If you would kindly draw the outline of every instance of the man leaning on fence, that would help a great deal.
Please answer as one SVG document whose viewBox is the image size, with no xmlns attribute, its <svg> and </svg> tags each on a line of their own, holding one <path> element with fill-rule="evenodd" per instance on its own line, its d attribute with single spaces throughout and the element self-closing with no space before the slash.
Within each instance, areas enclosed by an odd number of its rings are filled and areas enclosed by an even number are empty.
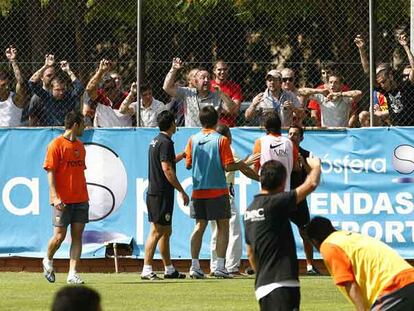
<svg viewBox="0 0 414 311">
<path fill-rule="evenodd" d="M 352 107 L 353 102 L 357 103 L 361 99 L 362 93 L 360 90 L 341 91 L 342 87 L 342 79 L 337 73 L 330 73 L 328 77 L 328 87 L 323 89 L 319 88 L 303 88 L 299 89 L 299 94 L 306 97 L 308 96 L 312 99 L 316 100 L 321 109 L 321 125 L 325 127 L 348 127 L 348 122 Z"/>
<path fill-rule="evenodd" d="M 184 108 L 185 122 L 185 127 L 200 127 L 201 125 L 199 118 L 199 112 L 203 107 L 211 105 L 220 113 L 231 113 L 232 110 L 235 104 L 231 98 L 218 88 L 214 92 L 210 90 L 211 83 L 210 79 L 210 75 L 208 71 L 203 69 L 198 70 L 195 76 L 196 88 L 186 87 L 180 87 L 175 85 L 176 75 L 178 71 L 182 68 L 182 61 L 178 58 L 174 58 L 173 61 L 172 66 L 164 81 L 163 89 L 171 96 L 183 101 Z"/>
<path fill-rule="evenodd" d="M 45 64 L 37 71 L 33 74 L 29 81 L 29 86 L 36 95 L 40 97 L 44 104 L 39 115 L 39 121 L 38 125 L 43 126 L 63 126 L 66 114 L 71 111 L 78 109 L 80 102 L 80 98 L 84 91 L 83 85 L 72 71 L 67 61 L 60 61 L 60 69 L 68 75 L 72 83 L 72 88 L 70 91 L 68 88 L 64 78 L 56 76 L 51 80 L 51 90 L 49 91 L 44 89 L 41 80 L 44 73 L 48 68 L 54 66 L 55 62 L 54 55 L 48 54 L 45 58 Z M 29 115 L 34 112 L 29 110 Z"/>
<path fill-rule="evenodd" d="M 25 105 L 26 101 L 26 93 L 24 87 L 24 83 L 18 66 L 16 57 L 17 55 L 17 51 L 14 47 L 9 47 L 6 51 L 6 55 L 13 69 L 16 81 L 16 85 L 15 92 L 12 92 L 9 88 L 9 80 L 8 75 L 5 71 L 0 71 L 0 126 L 5 127 L 13 126 L 17 126 L 21 125 L 21 121 L 22 111 Z"/>
</svg>

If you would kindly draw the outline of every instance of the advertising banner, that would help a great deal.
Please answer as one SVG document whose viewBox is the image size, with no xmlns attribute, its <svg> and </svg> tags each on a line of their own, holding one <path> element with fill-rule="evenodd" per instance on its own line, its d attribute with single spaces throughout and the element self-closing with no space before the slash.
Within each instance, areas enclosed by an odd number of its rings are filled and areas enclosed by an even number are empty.
<svg viewBox="0 0 414 311">
<path fill-rule="evenodd" d="M 329 217 L 339 229 L 351 230 L 368 234 L 384 241 L 406 258 L 413 258 L 412 247 L 414 240 L 414 128 L 366 128 L 337 131 L 307 131 L 302 146 L 323 160 L 323 171 L 320 187 L 308 198 L 311 214 Z M 131 128 L 127 129 L 95 129 L 86 131 L 81 139 L 86 144 L 86 176 L 90 201 L 90 222 L 85 228 L 82 258 L 104 258 L 106 244 L 112 242 L 133 244 L 133 255 L 143 259 L 143 249 L 149 226 L 147 218 L 145 199 L 148 182 L 148 146 L 158 133 L 158 129 Z M 1 193 L 0 208 L 0 256 L 20 256 L 43 257 L 53 230 L 47 175 L 42 167 L 48 143 L 55 137 L 62 134 L 62 129 L 22 129 L 0 129 L 0 189 Z M 190 258 L 190 237 L 195 221 L 189 217 L 189 210 L 176 195 L 171 242 L 171 258 Z M 266 133 L 256 128 L 232 128 L 233 141 L 232 145 L 238 155 L 243 158 L 252 152 L 254 141 Z M 259 184 L 236 172 L 235 193 L 236 205 L 242 215 L 255 194 L 259 192 Z M 183 151 L 190 136 L 200 130 L 193 128 L 181 128 L 173 137 L 176 153 Z M 185 169 L 184 161 L 177 163 L 177 176 L 189 195 L 192 188 L 191 172 Z M 199 258 L 210 258 L 210 233 L 207 229 Z M 68 247 L 71 241 L 69 233 L 57 254 L 56 258 L 68 258 Z M 297 239 L 298 257 L 304 258 L 302 243 L 293 224 Z"/>
</svg>

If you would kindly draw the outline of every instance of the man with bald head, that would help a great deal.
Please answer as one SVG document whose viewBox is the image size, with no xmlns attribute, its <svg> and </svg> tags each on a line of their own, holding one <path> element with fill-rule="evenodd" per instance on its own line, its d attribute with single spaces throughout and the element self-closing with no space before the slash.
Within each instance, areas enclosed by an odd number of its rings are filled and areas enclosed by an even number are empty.
<svg viewBox="0 0 414 311">
<path fill-rule="evenodd" d="M 200 127 L 199 113 L 202 108 L 206 106 L 213 106 L 219 114 L 222 113 L 230 113 L 235 105 L 234 101 L 219 88 L 214 91 L 210 91 L 211 85 L 210 73 L 206 70 L 201 68 L 195 73 L 195 87 L 180 87 L 175 84 L 176 76 L 177 72 L 182 68 L 182 61 L 178 58 L 173 58 L 172 67 L 166 76 L 163 87 L 167 94 L 179 100 L 182 100 L 184 105 L 185 125 L 187 127 Z"/>
</svg>

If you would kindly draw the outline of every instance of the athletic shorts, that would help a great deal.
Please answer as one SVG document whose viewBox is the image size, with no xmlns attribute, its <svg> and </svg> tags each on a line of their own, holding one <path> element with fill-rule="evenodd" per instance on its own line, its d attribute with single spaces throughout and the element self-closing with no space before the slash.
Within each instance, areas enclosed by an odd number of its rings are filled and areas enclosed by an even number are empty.
<svg viewBox="0 0 414 311">
<path fill-rule="evenodd" d="M 399 311 L 414 310 L 414 283 L 411 283 L 400 289 L 390 293 L 382 296 L 376 299 L 370 310 L 375 311 Z"/>
<path fill-rule="evenodd" d="M 174 191 L 170 192 L 166 192 L 162 194 L 158 194 L 154 195 L 150 194 L 147 194 L 146 201 L 148 213 L 148 220 L 153 223 L 166 226 L 170 226 L 172 222 L 173 209 L 174 205 Z"/>
<path fill-rule="evenodd" d="M 300 229 L 303 229 L 310 221 L 310 215 L 308 205 L 305 198 L 305 200 L 299 203 L 298 205 L 298 209 L 295 211 L 290 213 L 289 217 L 292 222 Z"/>
<path fill-rule="evenodd" d="M 299 311 L 300 299 L 300 287 L 280 287 L 275 289 L 270 293 L 259 300 L 260 311 Z"/>
<path fill-rule="evenodd" d="M 224 195 L 219 197 L 214 198 L 202 199 L 192 199 L 190 207 L 190 217 L 196 219 L 210 220 L 229 219 L 231 218 L 231 212 L 229 196 L 228 195 Z"/>
<path fill-rule="evenodd" d="M 84 202 L 82 203 L 78 203 L 66 204 L 63 211 L 58 210 L 57 208 L 53 206 L 53 213 L 52 218 L 53 216 L 52 222 L 54 226 L 59 227 L 66 227 L 70 224 L 75 223 L 89 223 L 89 202 Z"/>
</svg>

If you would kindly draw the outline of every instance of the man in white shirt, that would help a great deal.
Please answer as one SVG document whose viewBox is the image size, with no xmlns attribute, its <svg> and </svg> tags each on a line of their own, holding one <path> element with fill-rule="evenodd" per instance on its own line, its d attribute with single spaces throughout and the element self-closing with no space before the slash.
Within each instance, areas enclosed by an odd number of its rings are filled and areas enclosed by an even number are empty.
<svg viewBox="0 0 414 311">
<path fill-rule="evenodd" d="M 140 103 L 140 122 L 138 125 L 142 127 L 158 127 L 157 118 L 158 114 L 162 111 L 167 110 L 167 107 L 164 103 L 153 98 L 152 94 L 152 90 L 151 86 L 147 83 L 140 85 L 140 94 L 141 98 Z M 133 102 L 129 106 L 128 101 L 124 101 L 121 105 L 119 110 L 121 114 L 125 114 L 130 116 L 131 118 L 136 115 L 137 111 L 137 102 Z"/>
<path fill-rule="evenodd" d="M 12 47 L 6 48 L 6 56 L 10 63 L 13 69 L 16 81 L 16 85 L 15 92 L 10 91 L 9 86 L 9 79 L 7 73 L 0 71 L 0 126 L 8 127 L 19 126 L 21 125 L 21 121 L 22 111 L 26 103 L 26 92 L 24 86 L 24 82 L 19 69 L 16 58 L 17 54 L 17 50 Z"/>
<path fill-rule="evenodd" d="M 350 114 L 353 102 L 357 103 L 361 99 L 362 93 L 360 90 L 341 91 L 342 85 L 341 77 L 335 73 L 330 73 L 328 77 L 328 88 L 323 89 L 301 88 L 299 90 L 299 94 L 306 97 L 310 95 L 310 98 L 315 100 L 319 103 L 321 110 L 321 125 L 325 127 L 347 127 Z"/>
</svg>

